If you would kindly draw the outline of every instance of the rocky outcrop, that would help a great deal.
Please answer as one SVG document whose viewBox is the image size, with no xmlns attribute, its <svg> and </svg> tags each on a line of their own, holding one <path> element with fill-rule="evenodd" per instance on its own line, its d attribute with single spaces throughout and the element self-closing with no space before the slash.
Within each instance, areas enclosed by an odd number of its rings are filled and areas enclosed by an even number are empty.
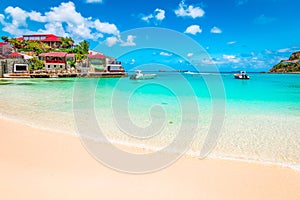
<svg viewBox="0 0 300 200">
<path fill-rule="evenodd" d="M 295 52 L 290 56 L 289 60 L 282 60 L 277 64 L 270 69 L 270 72 L 277 73 L 293 73 L 300 72 L 300 51 L 296 52 Z"/>
</svg>

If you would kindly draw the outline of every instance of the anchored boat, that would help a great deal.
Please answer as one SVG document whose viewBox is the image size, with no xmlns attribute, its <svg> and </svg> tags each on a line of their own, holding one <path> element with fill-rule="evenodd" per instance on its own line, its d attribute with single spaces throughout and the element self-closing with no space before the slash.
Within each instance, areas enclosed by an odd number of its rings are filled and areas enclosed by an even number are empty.
<svg viewBox="0 0 300 200">
<path fill-rule="evenodd" d="M 251 78 L 247 75 L 246 71 L 240 71 L 240 73 L 238 74 L 234 74 L 234 78 L 237 79 L 249 79 Z"/>
<path fill-rule="evenodd" d="M 135 71 L 136 73 L 134 75 L 130 76 L 130 79 L 135 80 L 141 80 L 148 79 L 152 79 L 156 77 L 156 74 L 143 74 L 141 70 L 137 70 Z"/>
</svg>

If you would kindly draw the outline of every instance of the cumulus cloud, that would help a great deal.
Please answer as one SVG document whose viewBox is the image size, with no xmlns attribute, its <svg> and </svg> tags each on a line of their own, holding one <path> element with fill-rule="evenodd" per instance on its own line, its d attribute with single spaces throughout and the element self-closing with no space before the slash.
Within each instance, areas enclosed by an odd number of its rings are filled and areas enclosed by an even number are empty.
<svg viewBox="0 0 300 200">
<path fill-rule="evenodd" d="M 222 30 L 219 28 L 215 26 L 211 29 L 211 33 L 219 34 L 222 33 Z"/>
<path fill-rule="evenodd" d="M 239 63 L 240 62 L 240 58 L 238 58 L 234 55 L 228 55 L 224 54 L 223 57 L 224 60 L 225 58 L 225 61 L 233 63 Z"/>
<path fill-rule="evenodd" d="M 181 1 L 177 10 L 175 10 L 175 14 L 179 17 L 189 17 L 194 18 L 194 19 L 199 17 L 203 17 L 205 13 L 203 9 L 199 7 L 195 7 L 192 5 L 188 5 L 190 6 L 185 5 L 184 1 Z"/>
<path fill-rule="evenodd" d="M 119 44 L 121 46 L 136 46 L 136 43 L 134 42 L 135 36 L 131 35 L 128 35 L 126 41 L 124 41 L 119 37 L 121 36 L 115 36 L 109 37 L 105 40 L 105 44 L 109 47 L 111 47 L 117 44 Z"/>
<path fill-rule="evenodd" d="M 195 35 L 198 33 L 201 33 L 202 31 L 202 30 L 199 25 L 192 25 L 188 27 L 187 28 L 185 31 L 185 33 L 187 33 Z"/>
<path fill-rule="evenodd" d="M 15 8 L 10 6 L 5 9 L 5 13 L 11 17 L 12 19 L 12 24 L 15 26 L 27 26 L 26 19 L 28 16 L 27 12 L 26 12 L 20 8 L 19 7 L 15 7 Z"/>
<path fill-rule="evenodd" d="M 158 9 L 158 7 L 155 11 L 156 15 L 155 16 L 156 19 L 161 21 L 165 19 L 165 11 L 161 9 Z"/>
<path fill-rule="evenodd" d="M 123 46 L 136 46 L 136 45 L 134 41 L 135 36 L 131 35 L 129 35 L 128 34 L 127 39 L 125 42 L 123 41 L 122 40 L 120 45 Z"/>
<path fill-rule="evenodd" d="M 117 35 L 119 34 L 119 30 L 117 28 L 115 24 L 111 24 L 107 22 L 102 22 L 98 19 L 94 21 L 94 23 L 95 29 L 102 33 Z"/>
<path fill-rule="evenodd" d="M 145 16 L 141 17 L 141 20 L 148 22 L 148 23 L 153 21 L 155 23 L 163 21 L 165 18 L 165 10 L 158 8 L 156 8 L 153 13 Z"/>
<path fill-rule="evenodd" d="M 154 16 L 151 14 L 150 15 L 144 16 L 141 18 L 143 21 L 149 22 L 151 18 L 152 20 Z"/>
<path fill-rule="evenodd" d="M 5 9 L 5 13 L 0 15 L 0 22 L 3 26 L 2 30 L 12 35 L 17 37 L 24 34 L 39 33 L 52 33 L 61 36 L 70 36 L 76 41 L 87 39 L 97 40 L 98 39 L 104 37 L 104 34 L 119 36 L 119 31 L 115 24 L 107 22 L 102 22 L 98 19 L 93 19 L 90 17 L 85 17 L 80 13 L 76 10 L 75 4 L 72 2 L 63 2 L 57 6 L 50 8 L 47 12 L 43 13 L 36 11 L 27 11 L 22 9 L 18 7 L 14 7 L 10 6 Z M 30 21 L 39 23 L 39 30 L 29 30 L 27 22 L 31 22 Z"/>
<path fill-rule="evenodd" d="M 106 42 L 105 42 L 108 47 L 112 47 L 113 46 L 119 41 L 117 37 L 113 36 L 112 37 L 108 37 L 106 40 Z"/>
</svg>

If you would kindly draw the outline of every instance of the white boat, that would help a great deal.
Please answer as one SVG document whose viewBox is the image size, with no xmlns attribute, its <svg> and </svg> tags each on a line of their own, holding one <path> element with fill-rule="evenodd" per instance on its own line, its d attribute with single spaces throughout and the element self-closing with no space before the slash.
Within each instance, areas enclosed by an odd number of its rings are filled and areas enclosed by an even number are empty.
<svg viewBox="0 0 300 200">
<path fill-rule="evenodd" d="M 191 76 L 196 75 L 201 75 L 201 73 L 193 72 L 189 71 L 185 71 L 187 72 L 184 72 L 184 74 L 193 75 Z"/>
<path fill-rule="evenodd" d="M 148 79 L 152 79 L 156 77 L 156 74 L 143 74 L 141 70 L 137 70 L 135 71 L 136 73 L 134 75 L 130 76 L 130 79 L 135 80 L 141 80 Z"/>
<path fill-rule="evenodd" d="M 240 73 L 238 74 L 234 74 L 234 78 L 237 79 L 249 79 L 251 78 L 247 75 L 246 71 L 240 71 Z"/>
</svg>

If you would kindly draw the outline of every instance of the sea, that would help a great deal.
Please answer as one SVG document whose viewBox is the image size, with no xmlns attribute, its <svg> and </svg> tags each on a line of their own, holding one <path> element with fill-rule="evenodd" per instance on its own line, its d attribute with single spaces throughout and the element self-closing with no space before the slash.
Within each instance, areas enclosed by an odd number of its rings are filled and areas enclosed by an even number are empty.
<svg viewBox="0 0 300 200">
<path fill-rule="evenodd" d="M 41 79 L 0 79 L 0 118 L 12 120 L 42 129 L 53 130 L 61 134 L 67 134 L 102 142 L 111 142 L 129 147 L 140 148 L 151 152 L 168 150 L 179 151 L 185 156 L 237 160 L 288 167 L 300 171 L 300 74 L 277 74 L 249 73 L 250 80 L 239 80 L 233 78 L 233 73 L 203 73 L 159 72 L 146 72 L 155 73 L 157 77 L 147 80 L 132 80 L 128 77 L 118 78 L 63 78 Z M 105 136 L 105 140 L 100 139 Z"/>
</svg>

